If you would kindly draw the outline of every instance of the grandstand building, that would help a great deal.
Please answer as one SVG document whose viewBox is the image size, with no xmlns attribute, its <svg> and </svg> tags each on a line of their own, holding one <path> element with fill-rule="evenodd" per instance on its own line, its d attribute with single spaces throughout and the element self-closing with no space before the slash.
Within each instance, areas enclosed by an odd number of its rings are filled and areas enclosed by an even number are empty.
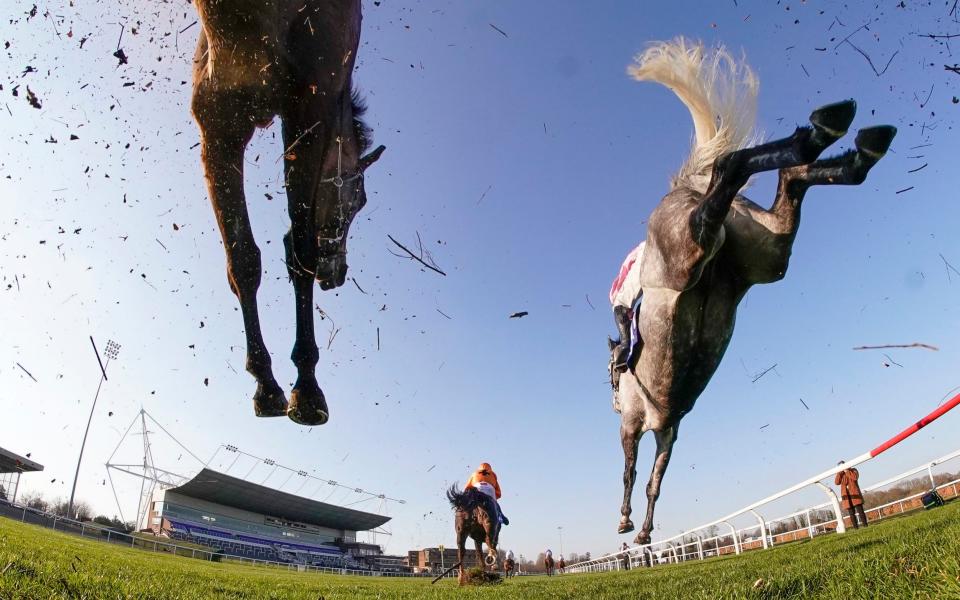
<svg viewBox="0 0 960 600">
<path fill-rule="evenodd" d="M 379 546 L 357 542 L 356 533 L 377 528 L 389 521 L 389 517 L 320 502 L 260 485 L 205 468 L 192 478 L 179 486 L 155 490 L 148 510 L 144 511 L 144 522 L 139 527 L 168 537 L 216 548 L 226 555 L 261 560 L 340 568 L 374 570 L 382 553 Z"/>
<path fill-rule="evenodd" d="M 0 447 L 0 500 L 9 503 L 15 503 L 18 493 L 21 473 L 43 471 L 44 466 L 31 460 Z"/>
</svg>

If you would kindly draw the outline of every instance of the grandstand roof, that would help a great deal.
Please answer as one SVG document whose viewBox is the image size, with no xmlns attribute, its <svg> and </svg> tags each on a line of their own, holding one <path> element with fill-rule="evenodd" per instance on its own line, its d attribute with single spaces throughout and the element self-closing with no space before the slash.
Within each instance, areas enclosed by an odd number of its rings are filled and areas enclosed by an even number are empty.
<svg viewBox="0 0 960 600">
<path fill-rule="evenodd" d="M 285 518 L 313 525 L 355 531 L 364 531 L 378 527 L 389 521 L 389 517 L 342 507 L 313 500 L 253 483 L 205 468 L 189 481 L 168 491 L 186 496 L 258 513 Z"/>
<path fill-rule="evenodd" d="M 42 471 L 44 466 L 29 459 L 0 447 L 0 473 L 28 472 L 35 471 Z"/>
</svg>

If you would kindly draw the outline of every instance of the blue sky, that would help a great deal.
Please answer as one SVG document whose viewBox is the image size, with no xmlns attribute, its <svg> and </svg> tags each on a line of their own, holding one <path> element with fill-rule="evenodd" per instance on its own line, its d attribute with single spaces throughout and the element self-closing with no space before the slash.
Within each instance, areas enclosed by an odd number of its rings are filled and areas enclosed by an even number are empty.
<svg viewBox="0 0 960 600">
<path fill-rule="evenodd" d="M 628 80 L 624 68 L 647 41 L 683 35 L 743 51 L 761 79 L 759 127 L 772 137 L 788 134 L 818 105 L 853 96 L 860 104 L 854 127 L 888 122 L 901 129 L 891 152 L 859 188 L 817 188 L 808 195 L 790 269 L 783 282 L 752 289 L 740 307 L 737 329 L 722 366 L 683 425 L 659 503 L 655 536 L 712 519 L 879 443 L 934 408 L 957 381 L 960 275 L 948 272 L 941 257 L 960 266 L 955 166 L 958 81 L 948 46 L 917 33 L 957 33 L 958 27 L 941 3 L 877 9 L 872 3 L 773 2 L 569 3 L 367 3 L 356 83 L 367 95 L 376 142 L 389 148 L 367 177 L 369 203 L 351 229 L 350 274 L 366 293 L 351 284 L 315 299 L 331 321 L 318 321 L 319 379 L 331 405 L 331 423 L 313 429 L 253 417 L 241 319 L 226 282 L 223 252 L 200 172 L 197 129 L 188 115 L 190 64 L 197 33 L 191 5 L 128 1 L 79 7 L 52 1 L 28 19 L 31 1 L 3 5 L 0 38 L 11 45 L 3 54 L 0 159 L 0 299 L 5 335 L 0 350 L 0 444 L 47 465 L 45 474 L 23 478 L 27 488 L 65 497 L 98 373 L 87 335 L 124 344 L 97 407 L 77 494 L 106 513 L 116 510 L 102 466 L 141 405 L 202 457 L 224 444 L 408 501 L 395 507 L 390 552 L 453 542 L 452 523 L 442 492 L 482 461 L 491 462 L 502 479 L 504 511 L 512 518 L 503 545 L 526 555 L 559 545 L 557 526 L 563 526 L 564 552 L 607 552 L 633 536 L 617 536 L 623 460 L 606 378 L 606 335 L 614 330 L 605 295 L 625 253 L 645 235 L 645 222 L 689 148 L 691 124 L 683 106 L 665 89 Z M 266 272 L 259 296 L 265 335 L 281 385 L 292 385 L 293 297 L 282 261 L 281 237 L 287 228 L 277 125 L 257 134 L 247 153 L 247 197 Z M 948 415 L 861 472 L 868 483 L 955 449 L 960 415 Z M 391 255 L 387 233 L 410 246 L 418 235 L 447 278 Z M 914 342 L 935 344 L 941 351 L 905 350 L 883 353 L 852 351 L 855 345 Z M 646 505 L 640 489 L 653 459 L 653 440 L 642 440 L 635 515 Z M 773 176 L 766 176 L 747 193 L 762 205 L 772 201 Z M 820 499 L 811 491 L 770 508 L 771 516 Z M 125 481 L 120 499 L 131 512 L 139 485 Z M 113 59 L 121 24 L 128 66 Z M 39 111 L 26 102 L 26 86 L 42 101 Z M 844 38 L 869 55 L 882 76 Z"/>
</svg>

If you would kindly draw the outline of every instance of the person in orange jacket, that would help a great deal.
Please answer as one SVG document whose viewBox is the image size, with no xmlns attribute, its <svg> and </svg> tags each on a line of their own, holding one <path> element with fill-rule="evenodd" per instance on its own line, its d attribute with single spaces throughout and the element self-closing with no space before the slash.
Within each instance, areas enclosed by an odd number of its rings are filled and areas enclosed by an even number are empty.
<svg viewBox="0 0 960 600">
<path fill-rule="evenodd" d="M 848 512 L 853 528 L 857 528 L 861 525 L 867 527 L 867 520 L 863 506 L 863 498 L 861 490 L 858 483 L 859 473 L 856 468 L 848 468 L 837 473 L 835 477 L 835 485 L 840 486 L 841 492 L 842 503 L 844 507 Z M 844 464 L 844 461 L 839 461 L 838 466 Z M 858 525 L 858 516 L 860 522 Z"/>
<path fill-rule="evenodd" d="M 500 522 L 504 525 L 509 525 L 509 521 L 503 513 L 498 501 L 501 496 L 501 490 L 495 473 L 489 463 L 483 462 L 470 477 L 465 484 L 464 489 L 474 488 L 484 493 L 493 499 L 498 510 Z"/>
</svg>

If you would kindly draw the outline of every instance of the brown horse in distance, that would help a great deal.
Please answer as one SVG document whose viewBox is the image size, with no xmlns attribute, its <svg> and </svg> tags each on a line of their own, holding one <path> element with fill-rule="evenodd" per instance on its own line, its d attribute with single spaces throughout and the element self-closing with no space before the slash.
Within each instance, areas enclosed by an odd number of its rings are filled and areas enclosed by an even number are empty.
<svg viewBox="0 0 960 600">
<path fill-rule="evenodd" d="M 503 568 L 504 570 L 504 577 L 509 578 L 515 575 L 516 563 L 514 559 L 509 558 L 505 559 Z"/>
<path fill-rule="evenodd" d="M 454 484 L 447 492 L 447 497 L 455 513 L 455 526 L 459 564 L 459 581 L 462 586 L 466 581 L 466 570 L 463 565 L 467 537 L 474 540 L 477 554 L 478 564 L 485 564 L 491 568 L 495 568 L 498 560 L 497 548 L 500 525 L 495 500 L 473 487 L 460 491 Z M 487 555 L 485 560 L 482 547 L 485 542 L 487 546 Z"/>
<path fill-rule="evenodd" d="M 286 416 L 304 425 L 321 425 L 330 418 L 326 401 L 314 374 L 319 355 L 315 340 L 313 313 L 313 287 L 315 279 L 325 291 L 343 285 L 347 274 L 346 247 L 350 223 L 366 202 L 363 173 L 382 154 L 383 146 L 364 156 L 370 145 L 369 131 L 361 118 L 365 107 L 353 88 L 352 77 L 361 30 L 361 0 L 195 0 L 202 27 L 194 61 L 192 111 L 200 129 L 202 161 L 210 197 L 224 243 L 229 284 L 240 302 L 247 343 L 246 368 L 258 382 L 253 399 L 256 416 Z M 243 175 L 245 149 L 256 128 L 268 126 L 277 115 L 282 123 L 285 182 L 291 228 L 284 238 L 287 268 L 296 295 L 296 340 L 291 357 L 299 372 L 288 403 L 272 372 L 270 354 L 265 346 L 260 327 L 256 296 L 262 273 L 260 250 L 255 243 L 245 201 Z"/>
<path fill-rule="evenodd" d="M 544 565 L 547 576 L 553 576 L 554 574 L 555 561 L 552 556 L 547 555 L 544 559 Z"/>
<path fill-rule="evenodd" d="M 897 131 L 893 126 L 875 126 L 859 130 L 854 143 L 856 148 L 833 158 L 817 160 L 822 152 L 846 134 L 857 109 L 853 100 L 823 106 L 810 114 L 810 126 L 797 128 L 790 137 L 756 145 L 753 131 L 758 81 L 748 66 L 737 62 L 722 48 L 709 50 L 681 39 L 655 44 L 638 57 L 628 71 L 637 80 L 658 82 L 670 88 L 689 109 L 695 125 L 695 143 L 690 156 L 671 183 L 670 190 L 650 216 L 640 274 L 643 296 L 637 316 L 641 343 L 628 370 L 615 378 L 614 409 L 622 415 L 620 433 L 625 460 L 619 534 L 632 531 L 631 498 L 636 477 L 636 457 L 640 435 L 652 430 L 656 438 L 656 456 L 646 491 L 648 509 L 635 543 L 649 544 L 655 506 L 682 417 L 689 413 L 717 369 L 733 333 L 737 307 L 751 286 L 778 281 L 784 277 L 800 222 L 801 203 L 810 187 L 822 185 L 859 185 L 887 151 Z M 739 193 L 752 175 L 778 169 L 780 185 L 770 209 L 759 206 Z"/>
</svg>

